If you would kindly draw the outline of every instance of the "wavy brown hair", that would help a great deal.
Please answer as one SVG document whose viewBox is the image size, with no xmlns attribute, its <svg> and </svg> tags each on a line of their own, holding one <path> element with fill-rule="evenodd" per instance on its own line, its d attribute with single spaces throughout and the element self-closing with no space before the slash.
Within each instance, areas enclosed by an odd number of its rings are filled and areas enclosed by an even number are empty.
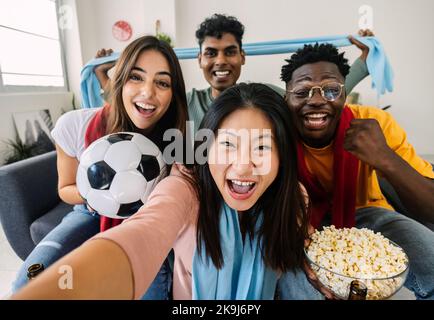
<svg viewBox="0 0 434 320">
<path fill-rule="evenodd" d="M 164 143 L 162 138 L 165 131 L 172 128 L 180 130 L 185 138 L 186 124 L 188 117 L 187 104 L 184 81 L 181 68 L 177 57 L 175 53 L 168 43 L 160 40 L 153 36 L 144 36 L 135 40 L 124 49 L 116 63 L 114 75 L 110 83 L 109 98 L 110 104 L 112 109 L 107 128 L 107 134 L 122 131 L 138 132 L 139 130 L 130 119 L 124 107 L 122 96 L 122 91 L 125 84 L 128 80 L 131 72 L 139 56 L 143 51 L 152 50 L 159 52 L 165 57 L 169 65 L 172 81 L 172 98 L 168 109 L 156 125 L 148 137 L 159 146 L 161 152 L 169 142 Z"/>
</svg>

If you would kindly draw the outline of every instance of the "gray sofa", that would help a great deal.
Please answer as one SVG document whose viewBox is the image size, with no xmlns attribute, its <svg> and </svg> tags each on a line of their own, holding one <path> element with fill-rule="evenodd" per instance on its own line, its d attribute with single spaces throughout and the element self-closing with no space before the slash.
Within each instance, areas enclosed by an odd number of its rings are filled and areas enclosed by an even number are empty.
<svg viewBox="0 0 434 320">
<path fill-rule="evenodd" d="M 12 248 L 19 257 L 24 260 L 33 249 L 47 233 L 59 223 L 66 214 L 72 210 L 72 206 L 62 202 L 58 196 L 57 189 L 57 183 L 58 179 L 56 165 L 56 150 L 48 153 L 0 167 L 0 219 L 6 236 Z"/>
<path fill-rule="evenodd" d="M 380 178 L 379 177 L 379 182 L 381 190 L 381 191 L 386 198 L 389 203 L 395 210 L 396 211 L 401 213 L 413 219 L 418 221 L 426 226 L 430 229 L 434 231 L 434 224 L 429 222 L 424 221 L 416 217 L 408 211 L 401 201 L 397 193 L 393 187 L 386 179 Z"/>
</svg>

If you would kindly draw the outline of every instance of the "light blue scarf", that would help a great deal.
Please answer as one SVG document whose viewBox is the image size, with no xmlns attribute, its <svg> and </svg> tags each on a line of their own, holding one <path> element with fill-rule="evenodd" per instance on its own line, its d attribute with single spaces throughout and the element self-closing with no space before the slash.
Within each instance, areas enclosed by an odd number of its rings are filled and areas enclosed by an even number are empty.
<svg viewBox="0 0 434 320">
<path fill-rule="evenodd" d="M 271 269 L 266 267 L 262 258 L 257 235 L 251 240 L 247 234 L 243 243 L 238 218 L 238 213 L 223 203 L 220 215 L 220 243 L 224 260 L 224 264 L 221 269 L 217 269 L 213 264 L 211 259 L 206 257 L 204 249 L 201 256 L 196 252 L 193 259 L 192 284 L 192 289 L 193 299 L 198 300 L 270 300 L 274 298 L 277 281 L 277 274 Z M 262 213 L 257 220 L 255 229 L 258 230 L 263 218 Z"/>
<path fill-rule="evenodd" d="M 101 96 L 101 87 L 99 82 L 95 74 L 94 69 L 98 65 L 110 62 L 115 61 L 120 57 L 120 53 L 114 53 L 108 57 L 96 58 L 92 59 L 84 66 L 81 72 L 81 81 L 80 85 L 81 93 L 81 103 L 83 108 L 93 108 L 100 107 L 105 103 Z"/>
<path fill-rule="evenodd" d="M 383 94 L 387 91 L 393 92 L 393 71 L 382 46 L 376 37 L 365 37 L 353 36 L 358 40 L 366 45 L 370 48 L 366 63 L 372 80 L 372 87 L 377 90 L 378 95 Z M 324 43 L 330 43 L 338 47 L 344 47 L 352 45 L 345 34 L 344 36 L 334 36 L 286 40 L 251 43 L 242 45 L 247 55 L 264 55 L 290 53 L 302 48 L 305 44 Z M 91 60 L 86 64 L 81 73 L 82 108 L 101 107 L 104 103 L 100 93 L 101 87 L 93 71 L 95 66 L 100 64 L 117 60 L 120 53 L 114 53 L 110 56 Z M 179 59 L 196 59 L 199 52 L 199 48 L 174 48 L 175 52 Z"/>
</svg>

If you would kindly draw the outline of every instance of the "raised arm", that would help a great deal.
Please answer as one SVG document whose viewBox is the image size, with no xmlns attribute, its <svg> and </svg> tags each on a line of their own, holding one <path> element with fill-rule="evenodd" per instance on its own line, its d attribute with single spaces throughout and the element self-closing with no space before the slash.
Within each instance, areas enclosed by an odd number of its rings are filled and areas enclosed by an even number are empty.
<svg viewBox="0 0 434 320">
<path fill-rule="evenodd" d="M 123 249 L 114 242 L 106 239 L 98 239 L 87 242 L 58 261 L 39 275 L 25 287 L 12 297 L 12 299 L 40 300 L 51 299 L 133 299 L 133 278 L 131 266 L 127 256 Z"/>
<path fill-rule="evenodd" d="M 350 35 L 348 38 L 350 42 L 361 50 L 361 54 L 359 58 L 355 60 L 351 66 L 350 71 L 346 78 L 345 83 L 345 87 L 348 95 L 353 90 L 355 86 L 359 83 L 366 77 L 369 75 L 369 72 L 366 65 L 366 60 L 369 53 L 369 47 L 368 47 Z M 358 34 L 363 37 L 366 36 L 374 36 L 371 30 L 367 29 L 368 30 L 359 30 Z"/>
<path fill-rule="evenodd" d="M 393 120 L 382 126 L 388 128 L 389 136 L 387 141 L 379 122 L 375 119 L 354 119 L 346 133 L 344 148 L 362 161 L 370 165 L 381 173 L 392 185 L 398 194 L 405 207 L 416 217 L 428 222 L 434 223 L 434 184 L 432 168 L 428 163 L 416 155 L 414 148 L 407 142 L 405 133 Z M 415 169 L 416 167 L 420 172 Z"/>
<path fill-rule="evenodd" d="M 43 272 L 27 286 L 11 298 L 16 299 L 125 299 L 140 298 L 150 285 L 174 244 L 179 233 L 191 220 L 193 215 L 197 213 L 197 206 L 196 199 L 189 184 L 182 177 L 170 176 L 158 184 L 150 196 L 147 203 L 132 217 L 120 225 L 96 236 Z M 66 279 L 66 274 L 59 274 L 59 270 L 65 270 L 65 265 L 71 272 L 73 289 L 66 289 L 58 284 Z"/>
<path fill-rule="evenodd" d="M 107 90 L 110 80 L 109 75 L 108 77 L 108 72 L 115 64 L 115 62 L 107 62 L 109 63 L 102 64 L 95 67 L 94 71 L 102 89 Z M 97 51 L 95 58 L 99 58 L 109 56 L 113 53 L 113 49 L 107 49 L 107 50 L 103 48 Z"/>
</svg>

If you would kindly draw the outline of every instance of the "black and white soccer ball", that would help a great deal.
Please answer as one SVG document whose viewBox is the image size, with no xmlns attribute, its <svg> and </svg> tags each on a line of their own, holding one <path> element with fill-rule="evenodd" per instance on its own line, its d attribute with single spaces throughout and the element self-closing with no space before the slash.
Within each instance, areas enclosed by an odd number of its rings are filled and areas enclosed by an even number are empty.
<svg viewBox="0 0 434 320">
<path fill-rule="evenodd" d="M 157 183 L 167 174 L 161 151 L 153 142 L 141 134 L 128 132 L 122 132 L 107 135 L 95 141 L 85 150 L 80 159 L 76 180 L 78 190 L 81 196 L 86 200 L 87 204 L 101 215 L 113 218 L 124 219 L 135 213 L 140 206 L 144 204 Z"/>
</svg>

